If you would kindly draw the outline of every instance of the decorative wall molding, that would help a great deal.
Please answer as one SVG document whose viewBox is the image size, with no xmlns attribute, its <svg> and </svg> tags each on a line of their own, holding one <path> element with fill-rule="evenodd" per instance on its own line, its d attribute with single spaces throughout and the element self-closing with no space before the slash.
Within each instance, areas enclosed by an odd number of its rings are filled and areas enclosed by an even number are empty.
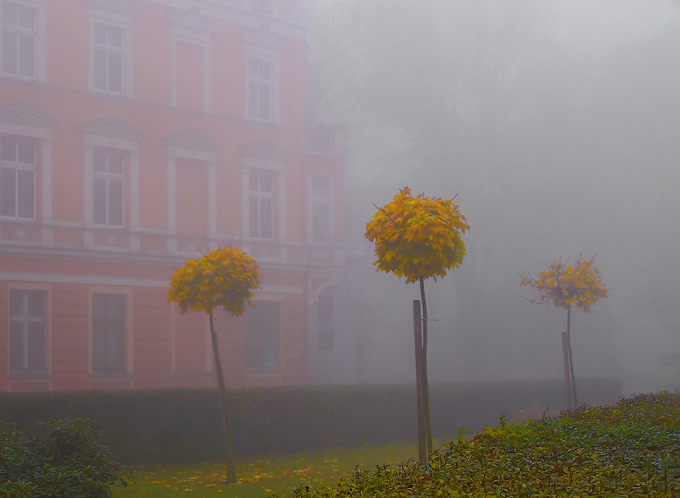
<svg viewBox="0 0 680 498">
<path fill-rule="evenodd" d="M 88 124 L 82 127 L 82 132 L 98 135 L 108 136 L 122 138 L 132 140 L 141 140 L 143 135 L 127 124 L 115 117 L 107 117 Z"/>
<path fill-rule="evenodd" d="M 31 125 L 43 127 L 53 127 L 57 124 L 52 119 L 28 105 L 23 103 L 18 103 L 1 109 L 0 110 L 0 121 Z"/>
<path fill-rule="evenodd" d="M 170 279 L 137 277 L 103 275 L 81 274 L 37 273 L 22 272 L 0 271 L 0 280 L 11 282 L 27 282 L 44 284 L 49 283 L 65 283 L 95 285 L 100 286 L 104 289 L 111 287 L 118 287 L 122 286 L 131 287 L 145 287 L 168 288 Z M 255 293 L 256 297 L 259 293 L 286 294 L 301 294 L 305 291 L 302 286 L 286 285 L 270 285 L 264 284 Z"/>
<path fill-rule="evenodd" d="M 290 160 L 287 154 L 286 154 L 271 143 L 266 141 L 261 141 L 242 147 L 238 152 L 241 157 L 267 159 L 286 162 Z"/>
<path fill-rule="evenodd" d="M 216 142 L 210 139 L 201 133 L 195 130 L 187 130 L 166 138 L 165 143 L 169 146 L 204 150 L 218 152 L 222 147 Z"/>
</svg>

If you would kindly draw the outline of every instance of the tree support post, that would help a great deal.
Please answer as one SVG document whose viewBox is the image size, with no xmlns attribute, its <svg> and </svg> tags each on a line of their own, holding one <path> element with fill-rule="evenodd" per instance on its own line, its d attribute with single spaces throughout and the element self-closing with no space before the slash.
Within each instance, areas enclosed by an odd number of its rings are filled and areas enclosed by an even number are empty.
<svg viewBox="0 0 680 498">
<path fill-rule="evenodd" d="M 232 447 L 231 416 L 231 412 L 229 408 L 228 397 L 224 380 L 219 353 L 217 336 L 214 330 L 213 321 L 213 314 L 209 312 L 209 319 L 212 347 L 214 355 L 215 367 L 218 386 L 218 393 L 220 408 L 225 436 L 226 456 L 225 460 L 227 475 L 224 483 L 230 484 L 236 482 L 235 470 Z"/>
<path fill-rule="evenodd" d="M 422 303 L 422 374 L 423 396 L 423 401 L 425 418 L 426 438 L 427 454 L 429 458 L 433 451 L 433 443 L 429 396 L 429 387 L 427 361 L 428 335 L 428 316 L 424 285 L 424 278 L 419 278 Z"/>
<path fill-rule="evenodd" d="M 566 332 L 562 332 L 561 335 L 562 340 L 563 358 L 564 373 L 565 385 L 565 396 L 568 410 L 573 410 L 572 397 L 571 376 L 570 367 L 569 352 L 568 341 Z"/>
<path fill-rule="evenodd" d="M 571 311 L 571 305 L 567 309 L 568 313 L 567 318 L 567 342 L 569 355 L 569 359 L 571 382 L 572 391 L 573 399 L 573 406 L 575 410 L 578 406 L 576 382 L 574 371 L 573 358 L 571 343 L 570 333 Z"/>
<path fill-rule="evenodd" d="M 413 307 L 414 330 L 415 352 L 416 388 L 417 399 L 418 451 L 420 465 L 427 465 L 426 437 L 424 403 L 422 370 L 422 330 L 421 309 L 419 300 L 413 300 Z"/>
</svg>

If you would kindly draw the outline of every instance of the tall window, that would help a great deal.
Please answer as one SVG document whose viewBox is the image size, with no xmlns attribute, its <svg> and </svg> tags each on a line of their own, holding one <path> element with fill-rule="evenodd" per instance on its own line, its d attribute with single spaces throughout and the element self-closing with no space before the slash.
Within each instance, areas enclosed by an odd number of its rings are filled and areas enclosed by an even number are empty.
<svg viewBox="0 0 680 498">
<path fill-rule="evenodd" d="M 123 372 L 125 368 L 125 342 L 126 320 L 126 296 L 122 294 L 92 294 L 93 336 L 93 352 L 92 356 L 93 366 L 93 371 L 114 372 Z"/>
<path fill-rule="evenodd" d="M 123 91 L 123 72 L 124 30 L 120 28 L 100 23 L 95 23 L 94 28 L 94 44 L 93 77 L 94 89 L 97 90 L 121 94 Z"/>
<path fill-rule="evenodd" d="M 248 61 L 248 117 L 252 119 L 267 121 L 274 121 L 274 64 L 270 61 L 260 59 L 252 57 Z"/>
<path fill-rule="evenodd" d="M 331 191 L 330 178 L 326 177 L 315 177 L 311 179 L 310 187 L 311 235 L 312 242 L 317 243 L 329 243 L 331 240 Z"/>
<path fill-rule="evenodd" d="M 2 5 L 2 72 L 7 75 L 32 79 L 36 77 L 36 39 L 37 13 L 35 9 L 6 1 Z"/>
<path fill-rule="evenodd" d="M 253 371 L 278 371 L 280 366 L 279 355 L 279 304 L 275 302 L 256 302 L 254 307 L 248 307 L 245 313 L 245 337 L 246 369 Z"/>
<path fill-rule="evenodd" d="M 273 239 L 273 220 L 274 184 L 273 175 L 269 173 L 250 171 L 249 176 L 249 236 L 254 238 L 267 239 Z"/>
<path fill-rule="evenodd" d="M 333 315 L 334 297 L 332 294 L 321 294 L 319 296 L 317 322 L 318 338 L 318 347 L 322 350 L 332 350 L 334 346 Z"/>
<path fill-rule="evenodd" d="M 95 149 L 93 153 L 93 223 L 115 226 L 123 226 L 124 181 L 123 162 L 123 156 L 120 152 Z"/>
<path fill-rule="evenodd" d="M 34 219 L 35 201 L 34 196 L 36 164 L 35 144 L 28 140 L 8 138 L 1 138 L 0 143 L 0 216 L 24 219 Z"/>
<path fill-rule="evenodd" d="M 10 371 L 19 373 L 44 372 L 46 368 L 45 351 L 46 292 L 37 290 L 10 290 Z"/>
</svg>

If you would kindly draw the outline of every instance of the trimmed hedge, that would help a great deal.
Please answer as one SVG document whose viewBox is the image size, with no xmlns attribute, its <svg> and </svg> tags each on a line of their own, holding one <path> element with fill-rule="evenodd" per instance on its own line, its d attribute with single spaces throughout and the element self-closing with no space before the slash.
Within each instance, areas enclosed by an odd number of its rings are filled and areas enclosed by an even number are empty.
<svg viewBox="0 0 680 498">
<path fill-rule="evenodd" d="M 358 470 L 351 479 L 344 479 L 329 487 L 314 489 L 311 482 L 301 484 L 287 496 L 298 498 L 344 498 L 357 497 L 426 498 L 451 497 L 462 498 L 497 497 L 584 497 L 588 496 L 618 498 L 680 497 L 680 464 L 678 457 L 680 438 L 680 393 L 661 392 L 622 399 L 607 407 L 582 407 L 557 417 L 510 424 L 502 422 L 496 427 L 488 427 L 471 440 L 460 436 L 434 453 L 428 465 L 420 466 L 414 460 L 398 466 L 379 466 L 374 470 Z"/>
<path fill-rule="evenodd" d="M 0 419 L 14 424 L 28 435 L 32 435 L 37 423 L 57 418 L 79 417 L 93 420 L 95 429 L 103 431 L 99 442 L 110 447 L 115 460 L 128 464 L 153 463 L 188 463 L 202 461 L 216 461 L 223 458 L 224 447 L 216 389 L 168 390 L 86 391 L 0 394 Z M 313 386 L 258 388 L 237 388 L 230 391 L 234 420 L 234 452 L 236 457 L 275 453 L 287 453 L 337 446 L 384 443 L 416 438 L 415 390 L 412 385 L 370 386 Z M 500 414 L 535 405 L 557 407 L 562 405 L 564 386 L 563 381 L 465 383 L 432 385 L 430 391 L 433 432 L 438 437 L 452 437 L 461 426 L 476 432 L 488 425 L 495 425 Z M 623 386 L 619 380 L 579 380 L 579 396 L 590 405 L 613 402 L 621 396 Z"/>
</svg>

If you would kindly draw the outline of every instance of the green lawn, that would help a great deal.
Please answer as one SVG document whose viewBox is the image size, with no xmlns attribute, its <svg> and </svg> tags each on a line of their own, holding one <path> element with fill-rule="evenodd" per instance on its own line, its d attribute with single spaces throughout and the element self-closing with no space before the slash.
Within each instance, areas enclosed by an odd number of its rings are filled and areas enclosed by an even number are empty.
<svg viewBox="0 0 680 498">
<path fill-rule="evenodd" d="M 221 482 L 224 477 L 224 465 L 212 463 L 188 465 L 145 466 L 133 469 L 134 481 L 126 488 L 114 488 L 113 498 L 194 496 L 199 497 L 260 498 L 273 494 L 284 494 L 302 482 L 314 487 L 331 485 L 343 477 L 350 476 L 357 465 L 371 470 L 378 464 L 396 464 L 417 458 L 417 446 L 415 442 L 376 446 L 365 446 L 350 448 L 341 448 L 283 456 L 266 457 L 238 460 L 236 468 L 238 483 L 226 486 Z"/>
</svg>

